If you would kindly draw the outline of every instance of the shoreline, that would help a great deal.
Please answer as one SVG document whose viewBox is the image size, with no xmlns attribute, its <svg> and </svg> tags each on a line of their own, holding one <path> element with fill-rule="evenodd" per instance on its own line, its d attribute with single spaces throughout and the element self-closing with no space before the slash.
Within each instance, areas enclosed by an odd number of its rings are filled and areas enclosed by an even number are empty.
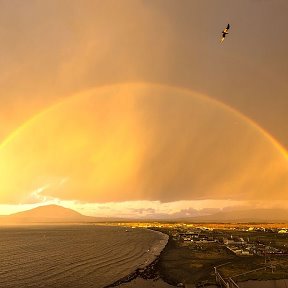
<svg viewBox="0 0 288 288">
<path fill-rule="evenodd" d="M 123 284 L 129 283 L 137 278 L 141 278 L 145 280 L 154 280 L 159 279 L 158 271 L 158 267 L 156 267 L 158 264 L 160 257 L 161 256 L 157 256 L 157 257 L 153 262 L 149 264 L 144 268 L 137 268 L 135 271 L 128 275 L 120 279 L 115 282 L 104 287 L 105 288 L 117 287 Z"/>
<path fill-rule="evenodd" d="M 154 246 L 149 249 L 150 255 L 153 255 L 154 257 L 150 263 L 146 263 L 150 261 L 146 259 L 145 263 L 141 264 L 135 271 L 124 277 L 116 281 L 115 282 L 104 287 L 105 288 L 119 287 L 121 285 L 126 284 L 138 278 L 140 278 L 146 280 L 151 280 L 155 281 L 159 279 L 160 279 L 159 270 L 158 264 L 160 259 L 161 254 L 167 245 L 169 240 L 170 240 L 170 236 L 168 234 L 158 231 L 150 229 L 146 229 L 148 230 L 158 234 L 162 236 L 162 239 L 160 239 L 158 245 Z"/>
<path fill-rule="evenodd" d="M 161 259 L 161 255 L 167 247 L 167 245 L 172 238 L 169 234 L 151 229 L 147 229 L 165 236 L 166 243 L 162 248 L 157 250 L 158 253 L 152 262 L 145 266 L 140 265 L 135 271 L 111 284 L 104 287 L 105 288 L 119 287 L 128 288 L 142 287 L 145 288 L 151 287 L 160 288 L 171 288 L 176 287 L 180 283 L 173 282 L 165 277 L 161 272 L 159 264 Z M 257 288 L 261 287 L 266 288 L 286 288 L 286 282 L 288 285 L 288 279 L 283 278 L 281 279 L 268 279 L 262 280 L 250 279 L 242 281 L 236 282 L 241 286 L 239 287 L 248 288 L 253 287 Z M 218 286 L 216 286 L 209 281 L 203 285 L 208 288 L 214 288 Z M 201 283 L 189 284 L 188 287 L 197 287 Z M 265 286 L 271 284 L 274 286 Z M 164 240 L 161 238 L 160 243 Z"/>
</svg>

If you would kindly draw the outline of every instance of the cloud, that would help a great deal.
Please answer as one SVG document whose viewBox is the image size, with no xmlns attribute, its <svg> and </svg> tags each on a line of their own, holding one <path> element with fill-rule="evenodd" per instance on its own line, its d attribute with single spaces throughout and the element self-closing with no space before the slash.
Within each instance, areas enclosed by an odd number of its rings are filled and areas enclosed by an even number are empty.
<svg viewBox="0 0 288 288">
<path fill-rule="evenodd" d="M 211 215 L 221 211 L 221 209 L 217 208 L 211 208 L 197 209 L 190 207 L 188 208 L 180 209 L 180 210 L 170 213 L 164 212 L 161 212 L 160 208 L 159 210 L 155 209 L 151 209 L 154 211 L 150 211 L 147 209 L 143 208 L 143 210 L 141 209 L 136 209 L 141 212 L 139 213 L 138 214 L 136 210 L 132 212 L 136 212 L 133 216 L 133 217 L 137 218 L 137 216 L 141 218 L 150 219 L 170 219 L 174 220 L 188 218 L 207 215 Z"/>
<path fill-rule="evenodd" d="M 60 199 L 57 198 L 52 196 L 49 196 L 49 189 L 56 190 L 60 188 L 61 190 L 61 186 L 65 184 L 69 179 L 68 177 L 63 177 L 63 178 L 56 181 L 54 179 L 54 181 L 37 188 L 27 195 L 27 196 L 23 201 L 24 204 L 30 204 L 43 203 L 47 204 L 60 202 Z"/>
<path fill-rule="evenodd" d="M 1 83 L 0 88 L 0 139 L 3 139 L 23 122 L 47 107 L 76 92 L 100 85 L 132 81 L 147 81 L 185 87 L 208 94 L 236 108 L 266 127 L 284 143 L 288 143 L 287 133 L 283 123 L 287 123 L 287 92 L 286 75 L 288 42 L 286 37 L 279 37 L 275 30 L 285 34 L 287 2 L 264 1 L 265 5 L 255 1 L 235 1 L 227 5 L 227 0 L 215 1 L 181 1 L 181 5 L 175 1 L 158 0 L 154 1 L 128 0 L 121 2 L 117 0 L 103 1 L 52 0 L 39 3 L 32 1 L 8 1 L 1 6 L 0 13 L 1 24 L 0 29 L 2 58 L 0 68 Z M 226 23 L 227 15 L 233 20 L 231 37 L 224 49 L 219 44 L 219 33 Z M 253 25 L 254 33 L 246 34 Z"/>
<path fill-rule="evenodd" d="M 198 216 L 202 215 L 201 212 L 193 208 L 185 208 L 187 209 L 182 209 L 179 211 L 172 214 L 171 216 L 175 218 L 190 217 Z"/>
<path fill-rule="evenodd" d="M 30 204 L 42 202 L 45 202 L 49 200 L 49 197 L 46 196 L 42 194 L 43 192 L 49 188 L 49 185 L 45 185 L 45 186 L 40 187 L 31 192 L 28 198 L 25 202 L 25 203 Z"/>
<path fill-rule="evenodd" d="M 264 201 L 287 199 L 288 177 L 288 166 L 287 157 L 275 142 L 252 123 L 232 110 L 203 96 L 174 88 L 145 84 L 129 84 L 107 87 L 89 91 L 62 102 L 30 121 L 3 145 L 0 148 L 0 188 L 2 192 L 0 202 L 23 202 L 35 187 L 43 187 L 51 182 L 51 187 L 41 190 L 40 195 L 65 200 L 93 202 L 111 202 L 145 200 L 167 202 L 183 200 L 214 199 L 245 201 L 260 199 Z"/>
<path fill-rule="evenodd" d="M 142 217 L 143 213 L 145 215 L 149 214 L 153 214 L 157 211 L 155 209 L 151 208 L 134 208 L 130 209 L 134 216 L 135 215 L 139 215 L 139 213 Z"/>
<path fill-rule="evenodd" d="M 221 207 L 217 208 L 205 208 L 201 209 L 202 216 L 203 214 L 208 215 L 214 214 L 221 211 L 222 209 L 226 209 Z M 234 206 L 233 206 L 231 207 L 236 207 Z"/>
</svg>

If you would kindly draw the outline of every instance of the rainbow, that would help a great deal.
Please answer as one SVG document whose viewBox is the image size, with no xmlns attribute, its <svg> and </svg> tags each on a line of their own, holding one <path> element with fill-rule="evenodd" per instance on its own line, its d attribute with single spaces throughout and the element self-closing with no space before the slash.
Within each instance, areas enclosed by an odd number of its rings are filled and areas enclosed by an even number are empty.
<svg viewBox="0 0 288 288">
<path fill-rule="evenodd" d="M 228 112 L 233 114 L 256 130 L 258 132 L 274 146 L 284 158 L 288 161 L 288 153 L 286 149 L 270 134 L 264 129 L 254 121 L 234 108 L 224 103 L 210 97 L 206 95 L 198 93 L 196 95 L 190 90 L 185 88 L 168 85 L 159 84 L 151 83 L 134 82 L 132 83 L 125 83 L 103 86 L 87 90 L 74 94 L 67 98 L 54 104 L 35 115 L 21 125 L 14 131 L 5 138 L 0 145 L 0 150 L 6 146 L 21 133 L 21 131 L 27 128 L 34 123 L 41 117 L 53 110 L 59 106 L 64 104 L 69 101 L 76 98 L 80 98 L 93 92 L 96 94 L 107 90 L 111 90 L 120 91 L 124 89 L 126 90 L 132 87 L 143 88 L 147 87 L 172 89 L 176 92 L 178 91 L 187 94 L 192 96 L 190 97 L 198 97 L 202 100 L 219 107 Z"/>
</svg>

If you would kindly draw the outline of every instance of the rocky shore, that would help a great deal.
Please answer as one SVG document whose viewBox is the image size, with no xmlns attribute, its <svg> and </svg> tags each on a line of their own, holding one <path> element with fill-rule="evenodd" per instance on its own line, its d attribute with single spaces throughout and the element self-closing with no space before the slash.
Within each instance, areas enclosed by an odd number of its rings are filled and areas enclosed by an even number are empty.
<svg viewBox="0 0 288 288">
<path fill-rule="evenodd" d="M 157 257 L 154 261 L 144 268 L 139 268 L 135 271 L 129 275 L 120 279 L 112 284 L 109 285 L 104 287 L 105 288 L 117 287 L 118 286 L 122 284 L 130 282 L 135 279 L 139 277 L 145 280 L 155 280 L 159 278 L 158 267 L 159 257 L 161 256 L 157 256 Z"/>
</svg>

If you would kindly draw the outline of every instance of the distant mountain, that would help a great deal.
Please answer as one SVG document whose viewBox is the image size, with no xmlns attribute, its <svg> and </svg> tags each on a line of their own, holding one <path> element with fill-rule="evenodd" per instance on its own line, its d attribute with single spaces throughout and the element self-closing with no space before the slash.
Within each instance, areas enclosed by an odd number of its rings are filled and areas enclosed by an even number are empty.
<svg viewBox="0 0 288 288">
<path fill-rule="evenodd" d="M 120 222 L 141 221 L 139 222 L 152 221 L 167 221 L 180 222 L 203 223 L 247 223 L 251 222 L 258 223 L 288 223 L 288 209 L 247 209 L 223 211 L 207 215 L 201 215 L 198 211 L 199 214 L 189 211 L 191 217 L 183 217 L 183 214 L 187 216 L 187 211 L 170 215 L 166 214 L 161 217 L 135 219 L 96 217 L 82 215 L 82 214 L 71 209 L 56 205 L 45 205 L 47 206 L 42 206 L 29 210 L 5 216 L 0 216 L 0 225 L 13 224 L 32 224 L 75 223 L 111 222 L 115 221 Z M 210 210 L 210 213 L 215 211 Z"/>
<path fill-rule="evenodd" d="M 71 209 L 56 205 L 48 205 L 44 206 L 40 206 L 36 208 L 29 210 L 13 214 L 6 216 L 0 216 L 0 224 L 18 224 L 41 223 L 82 223 L 93 222 L 112 221 L 116 221 L 116 219 L 108 218 L 103 217 L 103 218 L 98 217 L 86 216 L 79 213 Z"/>
<path fill-rule="evenodd" d="M 274 223 L 279 222 L 281 223 L 288 222 L 288 209 L 248 209 L 246 210 L 224 211 L 220 212 L 210 215 L 196 217 L 192 217 L 181 219 L 188 222 L 221 223 L 236 223 L 234 222 L 241 223 L 255 222 L 262 223 Z"/>
</svg>

